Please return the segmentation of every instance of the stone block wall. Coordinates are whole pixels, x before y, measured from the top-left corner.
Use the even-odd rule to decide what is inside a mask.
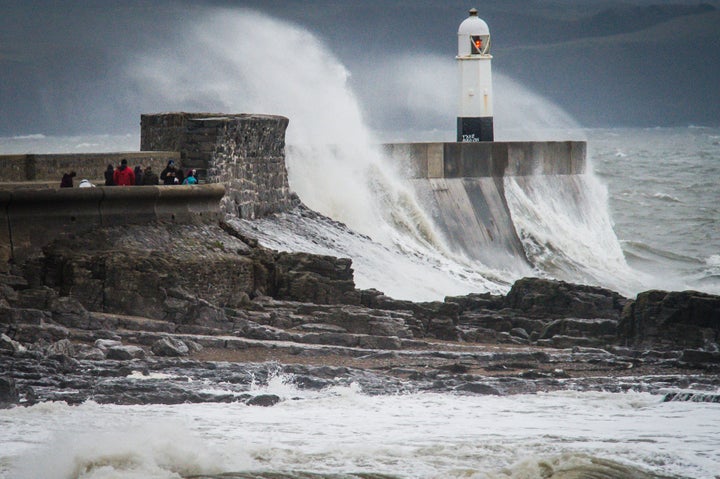
[[[221,217],[219,203],[225,191],[222,184],[210,185],[73,188],[18,189],[0,192],[0,272],[7,270],[10,259],[20,263],[29,257],[39,254],[42,248],[56,239],[95,230],[102,227],[131,224],[149,224],[160,222],[171,224],[215,224]]]
[[[173,150],[179,152],[184,166],[197,169],[200,177],[209,182],[225,183],[226,193],[222,205],[224,211],[245,218],[255,218],[286,210],[292,205],[285,162],[285,132],[289,119],[279,116],[247,114],[178,113],[145,114],[141,118],[141,149],[146,150]]]

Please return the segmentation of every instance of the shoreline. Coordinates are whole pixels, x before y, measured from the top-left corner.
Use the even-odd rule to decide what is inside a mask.
[[[648,291],[631,300],[606,289],[535,278],[518,280],[507,295],[475,294],[426,303],[394,300],[375,290],[355,290],[350,260],[300,253],[281,253],[263,248],[253,239],[229,226],[159,224],[114,226],[56,241],[13,273],[0,275],[2,311],[0,349],[0,403],[6,406],[52,401],[136,404],[195,402],[240,402],[270,406],[281,399],[254,395],[249,386],[282,372],[301,388],[322,388],[355,382],[367,394],[410,392],[509,395],[561,390],[642,391],[665,395],[665,399],[720,402],[719,297],[701,293]],[[228,391],[224,394],[206,394],[201,386],[211,384]],[[159,371],[164,379],[151,379]]]

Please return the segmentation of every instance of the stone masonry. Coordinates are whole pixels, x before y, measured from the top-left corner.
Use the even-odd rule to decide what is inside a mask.
[[[225,184],[226,192],[222,206],[225,212],[251,219],[286,210],[292,205],[285,162],[285,132],[289,119],[280,116],[245,114],[179,113],[146,114],[141,116],[141,149],[179,151],[183,166],[197,169],[201,179]]]

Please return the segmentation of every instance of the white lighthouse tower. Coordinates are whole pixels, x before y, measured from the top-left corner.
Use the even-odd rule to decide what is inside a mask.
[[[492,83],[491,75],[490,34],[486,22],[478,17],[477,10],[473,8],[469,12],[469,16],[460,25],[458,31],[458,52],[457,57],[459,72],[459,107],[457,121],[457,142],[468,142],[494,141],[493,126]]]

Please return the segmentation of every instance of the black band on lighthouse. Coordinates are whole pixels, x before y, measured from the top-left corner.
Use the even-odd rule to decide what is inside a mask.
[[[457,142],[469,142],[492,141],[494,140],[493,126],[493,117],[457,117]]]

